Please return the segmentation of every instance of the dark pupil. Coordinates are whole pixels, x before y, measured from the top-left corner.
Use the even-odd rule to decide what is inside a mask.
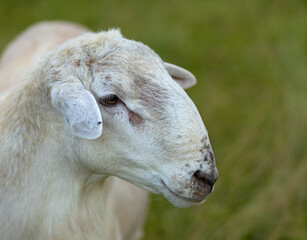
[[[105,99],[106,104],[107,103],[110,104],[115,104],[118,100],[117,96],[113,95],[108,97]]]

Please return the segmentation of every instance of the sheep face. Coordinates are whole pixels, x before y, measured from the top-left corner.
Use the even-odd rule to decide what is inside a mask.
[[[69,122],[65,121],[66,131],[75,131],[75,147],[80,161],[95,173],[110,175],[114,175],[152,192],[162,194],[174,205],[180,207],[185,207],[201,203],[212,190],[217,174],[214,157],[205,126],[195,106],[182,87],[187,87],[194,84],[195,80],[192,74],[171,64],[166,64],[148,47],[140,43],[125,39],[118,35],[102,45],[99,41],[99,35],[91,42],[84,45],[82,37],[75,45],[77,49],[63,47],[57,55],[61,54],[65,50],[68,57],[64,62],[56,63],[62,66],[67,64],[68,73],[59,74],[59,78],[66,76],[63,84],[67,84],[68,75],[81,81],[84,87],[85,95],[78,93],[73,94],[72,100],[81,98],[82,108],[74,109],[69,107],[70,101],[63,100],[62,95],[70,95],[62,91],[61,80],[57,79],[52,85],[51,96],[53,105]],[[76,88],[70,86],[69,90],[82,91],[78,81]],[[85,115],[86,121],[78,123]],[[88,95],[89,100],[83,100]],[[75,80],[68,81],[73,83]]]

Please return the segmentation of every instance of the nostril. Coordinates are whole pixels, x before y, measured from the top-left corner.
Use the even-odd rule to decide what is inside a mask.
[[[213,173],[215,174],[208,174],[199,170],[197,170],[194,174],[193,176],[198,180],[204,184],[209,186],[210,188],[210,192],[212,191],[214,183],[216,182],[217,178],[217,174]]]

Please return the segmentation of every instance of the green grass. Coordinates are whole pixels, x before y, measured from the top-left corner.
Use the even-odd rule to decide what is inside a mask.
[[[213,193],[203,205],[188,209],[176,209],[160,196],[152,196],[145,232],[145,239],[149,240],[160,239],[192,240],[205,239],[277,239],[307,239],[307,151],[305,147],[307,140],[307,3],[303,0],[233,0],[196,0],[146,1],[142,0],[122,1],[76,1],[70,0],[22,1],[0,0],[0,51],[16,35],[31,23],[42,20],[62,19],[78,22],[87,26],[94,30],[101,30],[119,26],[126,37],[142,41],[151,47],[166,61],[174,63],[191,70],[198,79],[198,85],[188,91],[201,113],[206,124],[215,153],[220,176]]]

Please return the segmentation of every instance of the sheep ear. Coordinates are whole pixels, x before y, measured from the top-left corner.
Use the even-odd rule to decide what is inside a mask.
[[[172,78],[184,89],[188,88],[196,84],[196,79],[193,74],[185,69],[169,63],[164,63],[164,66]]]
[[[51,86],[51,101],[54,108],[66,118],[73,130],[73,131],[77,137],[88,139],[95,139],[101,136],[102,130],[102,119],[100,111],[96,101],[94,97],[90,92],[85,89],[83,85],[79,82],[80,83],[61,83],[55,86]]]

